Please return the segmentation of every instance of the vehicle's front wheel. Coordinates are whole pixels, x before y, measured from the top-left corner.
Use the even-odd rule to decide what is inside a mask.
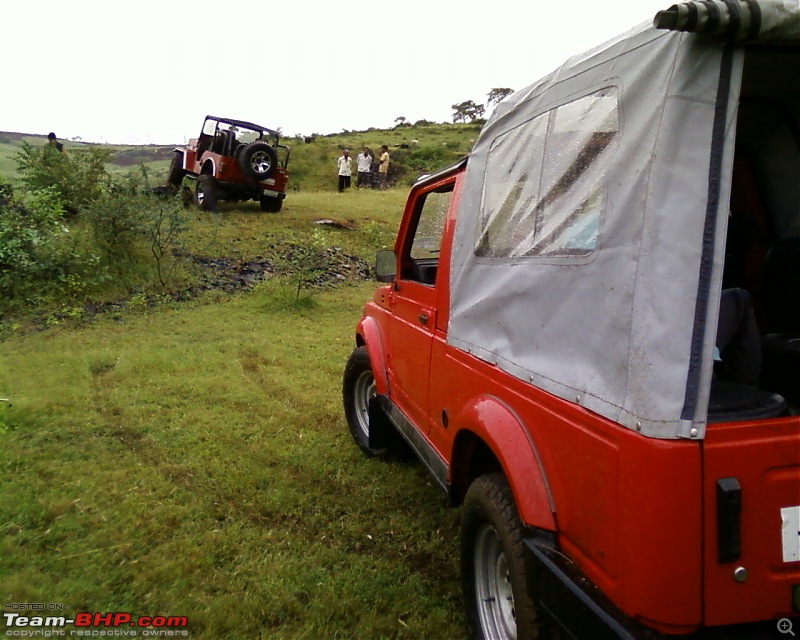
[[[180,187],[186,172],[183,168],[183,154],[176,152],[174,154],[168,171],[167,184],[174,187]]]
[[[345,415],[352,437],[365,454],[369,456],[375,456],[385,454],[385,449],[371,448],[369,443],[370,427],[369,407],[370,401],[376,394],[375,381],[366,347],[361,346],[356,348],[352,353],[345,367],[343,378],[343,398]]]
[[[540,625],[535,604],[527,592],[523,552],[522,527],[509,485],[501,473],[492,473],[480,477],[472,483],[465,498],[461,526],[461,560],[462,584],[469,622],[475,640],[533,640],[539,637]]]
[[[213,176],[207,175],[200,175],[197,179],[195,194],[195,202],[202,211],[216,212],[215,180]]]
[[[259,198],[260,207],[262,211],[270,213],[277,213],[281,211],[282,207],[283,199],[271,196],[262,195]]]

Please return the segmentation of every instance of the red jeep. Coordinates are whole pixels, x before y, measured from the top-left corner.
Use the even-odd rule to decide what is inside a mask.
[[[287,168],[290,150],[288,146],[279,143],[279,133],[273,130],[253,123],[232,119],[207,116],[198,139],[191,139],[186,147],[177,148],[169,169],[167,181],[170,186],[179,187],[184,177],[196,180],[195,197],[196,204],[203,210],[215,211],[217,200],[233,201],[258,200],[263,211],[279,213],[286,195],[285,191],[288,178]]]
[[[776,639],[797,628],[800,605],[800,90],[800,8],[775,0],[733,1],[721,13],[719,3],[687,2],[657,15],[656,26],[644,25],[564,65],[551,75],[504,100],[483,129],[468,159],[417,182],[412,188],[393,251],[378,252],[377,274],[385,284],[364,307],[343,379],[344,409],[352,436],[367,456],[410,446],[454,505],[462,505],[461,554],[464,599],[475,639],[537,638],[546,626],[578,640],[654,638]],[[744,302],[736,316],[728,313],[729,292]],[[732,320],[734,337],[721,337]]]

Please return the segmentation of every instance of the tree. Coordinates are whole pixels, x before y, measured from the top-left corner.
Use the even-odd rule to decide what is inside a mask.
[[[485,111],[484,105],[478,104],[471,100],[468,100],[461,103],[452,105],[450,106],[453,110],[453,122],[472,122],[482,117]]]
[[[399,126],[402,126],[407,120],[405,117],[401,116],[394,119],[395,123]]]
[[[487,105],[489,106],[496,105],[505,98],[514,93],[513,89],[507,88],[493,88],[487,95]]]

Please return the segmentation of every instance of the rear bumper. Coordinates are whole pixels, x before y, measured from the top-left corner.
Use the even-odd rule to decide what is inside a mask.
[[[778,632],[777,619],[763,622],[704,628],[686,635],[664,635],[646,627],[628,617],[613,605],[603,594],[557,551],[552,534],[544,532],[533,532],[524,541],[526,570],[529,592],[538,596],[539,603],[557,627],[565,633],[562,637],[577,640],[773,640],[780,638],[792,639],[792,635]],[[795,636],[800,632],[800,616],[791,619]]]

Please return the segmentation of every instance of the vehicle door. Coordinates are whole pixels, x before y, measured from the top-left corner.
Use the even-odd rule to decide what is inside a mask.
[[[418,429],[425,433],[429,432],[429,381],[432,343],[436,322],[436,286],[440,249],[445,220],[453,189],[454,178],[443,183],[437,182],[423,188],[409,205],[412,210],[404,222],[406,229],[399,251],[398,273],[394,283],[392,318],[389,338],[390,346],[390,358],[389,373],[393,399],[396,404]]]

